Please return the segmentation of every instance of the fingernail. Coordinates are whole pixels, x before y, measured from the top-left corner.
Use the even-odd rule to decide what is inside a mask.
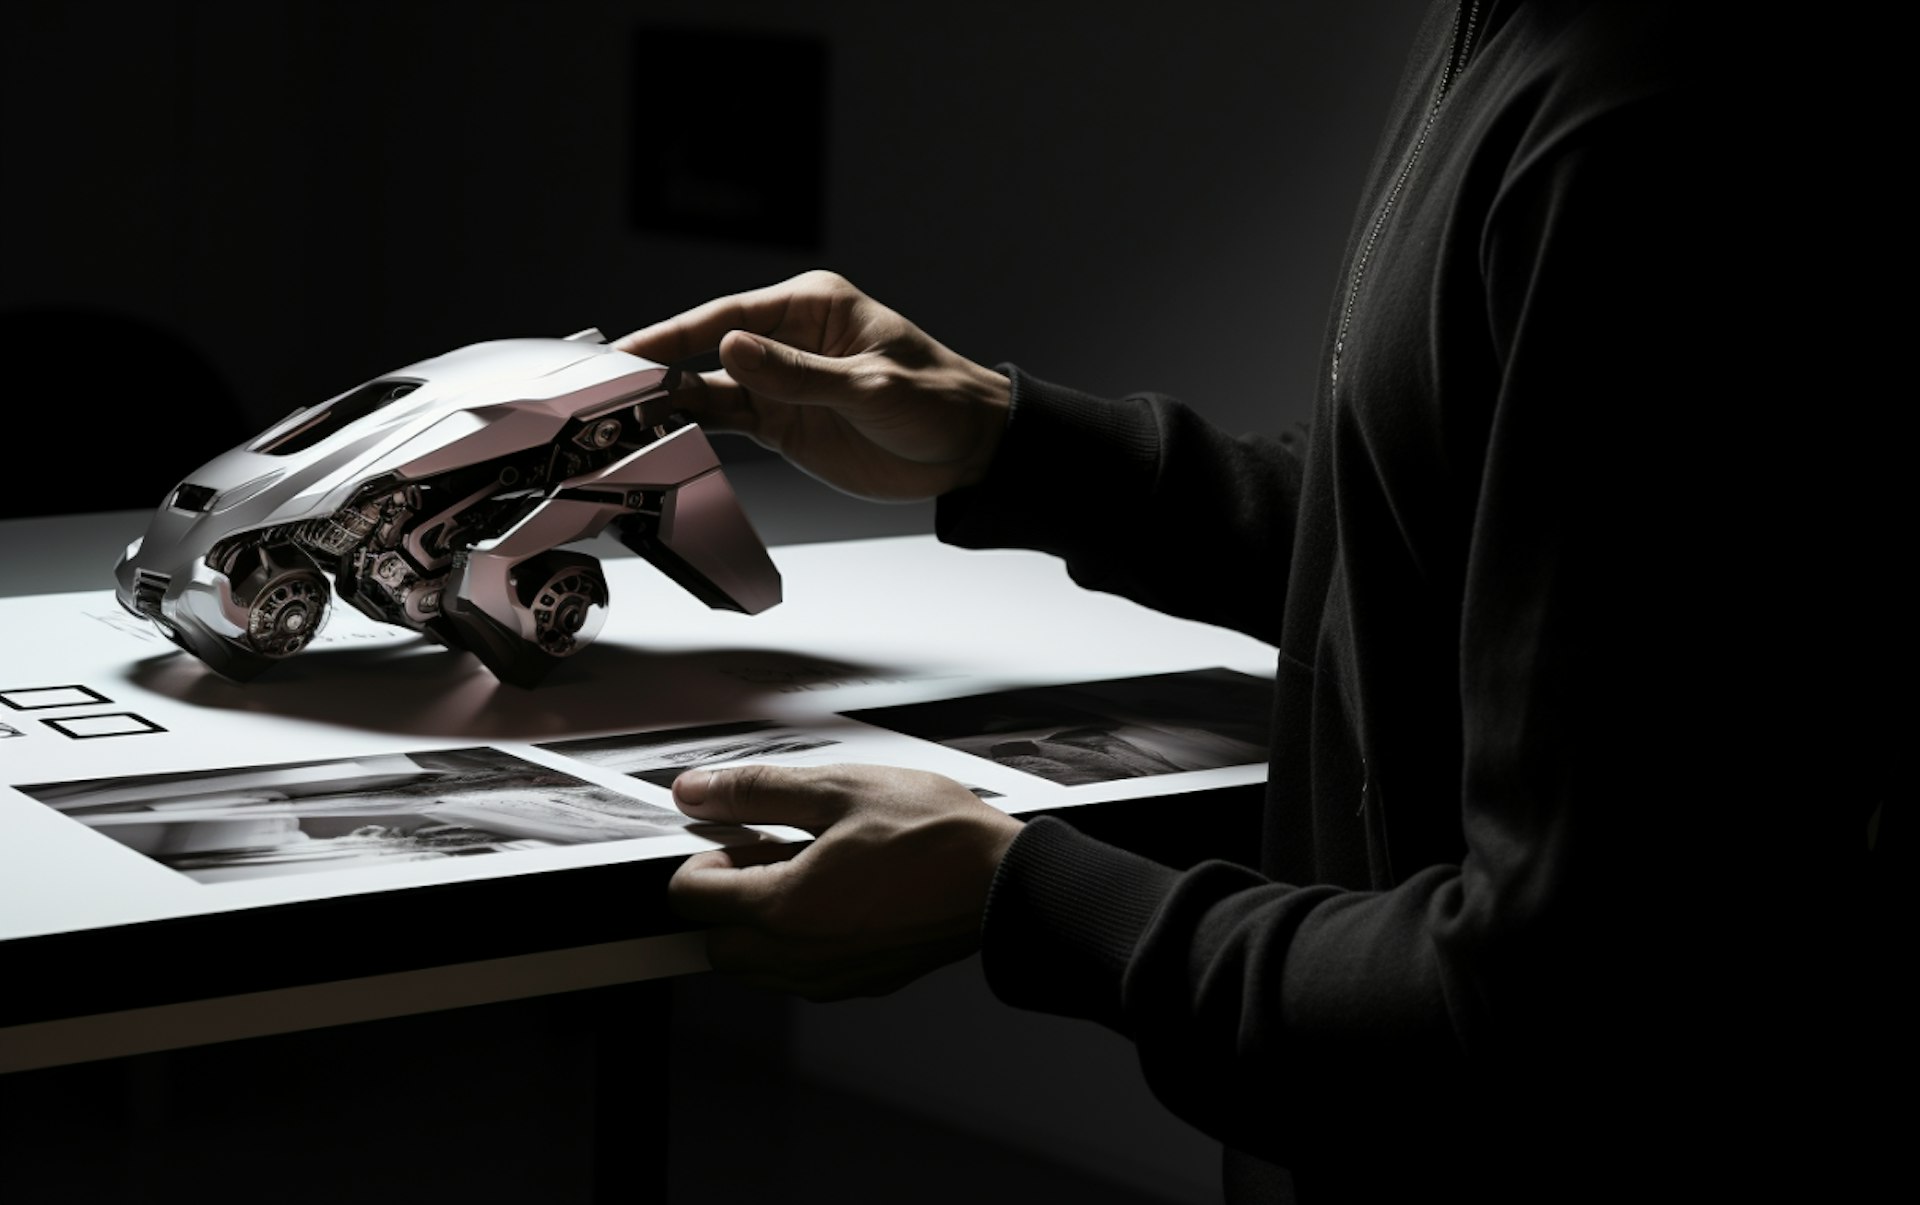
[[[698,805],[706,799],[714,774],[705,770],[691,770],[678,775],[673,782],[673,794],[677,802],[693,805]]]

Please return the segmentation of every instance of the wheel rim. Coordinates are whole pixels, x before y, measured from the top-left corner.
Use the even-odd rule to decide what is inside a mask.
[[[316,572],[301,570],[283,574],[264,584],[248,612],[248,641],[257,652],[270,657],[286,657],[298,652],[310,643],[324,616],[327,597],[325,583]]]
[[[569,569],[553,576],[536,594],[533,607],[538,645],[546,652],[555,656],[568,656],[580,649],[597,634],[596,609],[604,607],[606,598],[604,584],[597,574],[577,569]]]

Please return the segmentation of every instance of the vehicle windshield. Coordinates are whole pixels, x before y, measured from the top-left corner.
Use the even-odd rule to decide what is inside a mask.
[[[420,381],[383,379],[372,382],[313,409],[297,411],[272,427],[249,447],[250,451],[275,455],[288,455],[306,450],[337,431],[419,388]]]

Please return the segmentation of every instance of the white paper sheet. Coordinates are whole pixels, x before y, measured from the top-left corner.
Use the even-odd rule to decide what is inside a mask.
[[[880,762],[948,773],[1009,813],[1258,782],[1265,774],[1257,733],[1273,649],[1244,636],[1167,617],[1072,585],[1054,558],[1019,552],[963,552],[919,536],[775,548],[787,601],[757,617],[710,611],[637,559],[607,560],[612,600],[602,636],[533,691],[501,684],[476,662],[335,606],[316,645],[246,686],[222,680],[97,591],[0,600],[0,939],[422,885],[685,854],[752,834],[684,828],[666,786],[677,769],[757,760],[796,764]],[[1229,673],[1035,695],[1028,689],[1213,669]]]

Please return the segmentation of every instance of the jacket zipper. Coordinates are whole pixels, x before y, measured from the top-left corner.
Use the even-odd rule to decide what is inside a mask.
[[[1357,300],[1373,251],[1398,199],[1421,155],[1443,101],[1471,53],[1474,39],[1478,31],[1481,0],[1464,0],[1455,11],[1448,58],[1442,69],[1421,128],[1395,180],[1378,211],[1357,257],[1348,284],[1331,361],[1331,385],[1337,386],[1341,362],[1357,304]]]

